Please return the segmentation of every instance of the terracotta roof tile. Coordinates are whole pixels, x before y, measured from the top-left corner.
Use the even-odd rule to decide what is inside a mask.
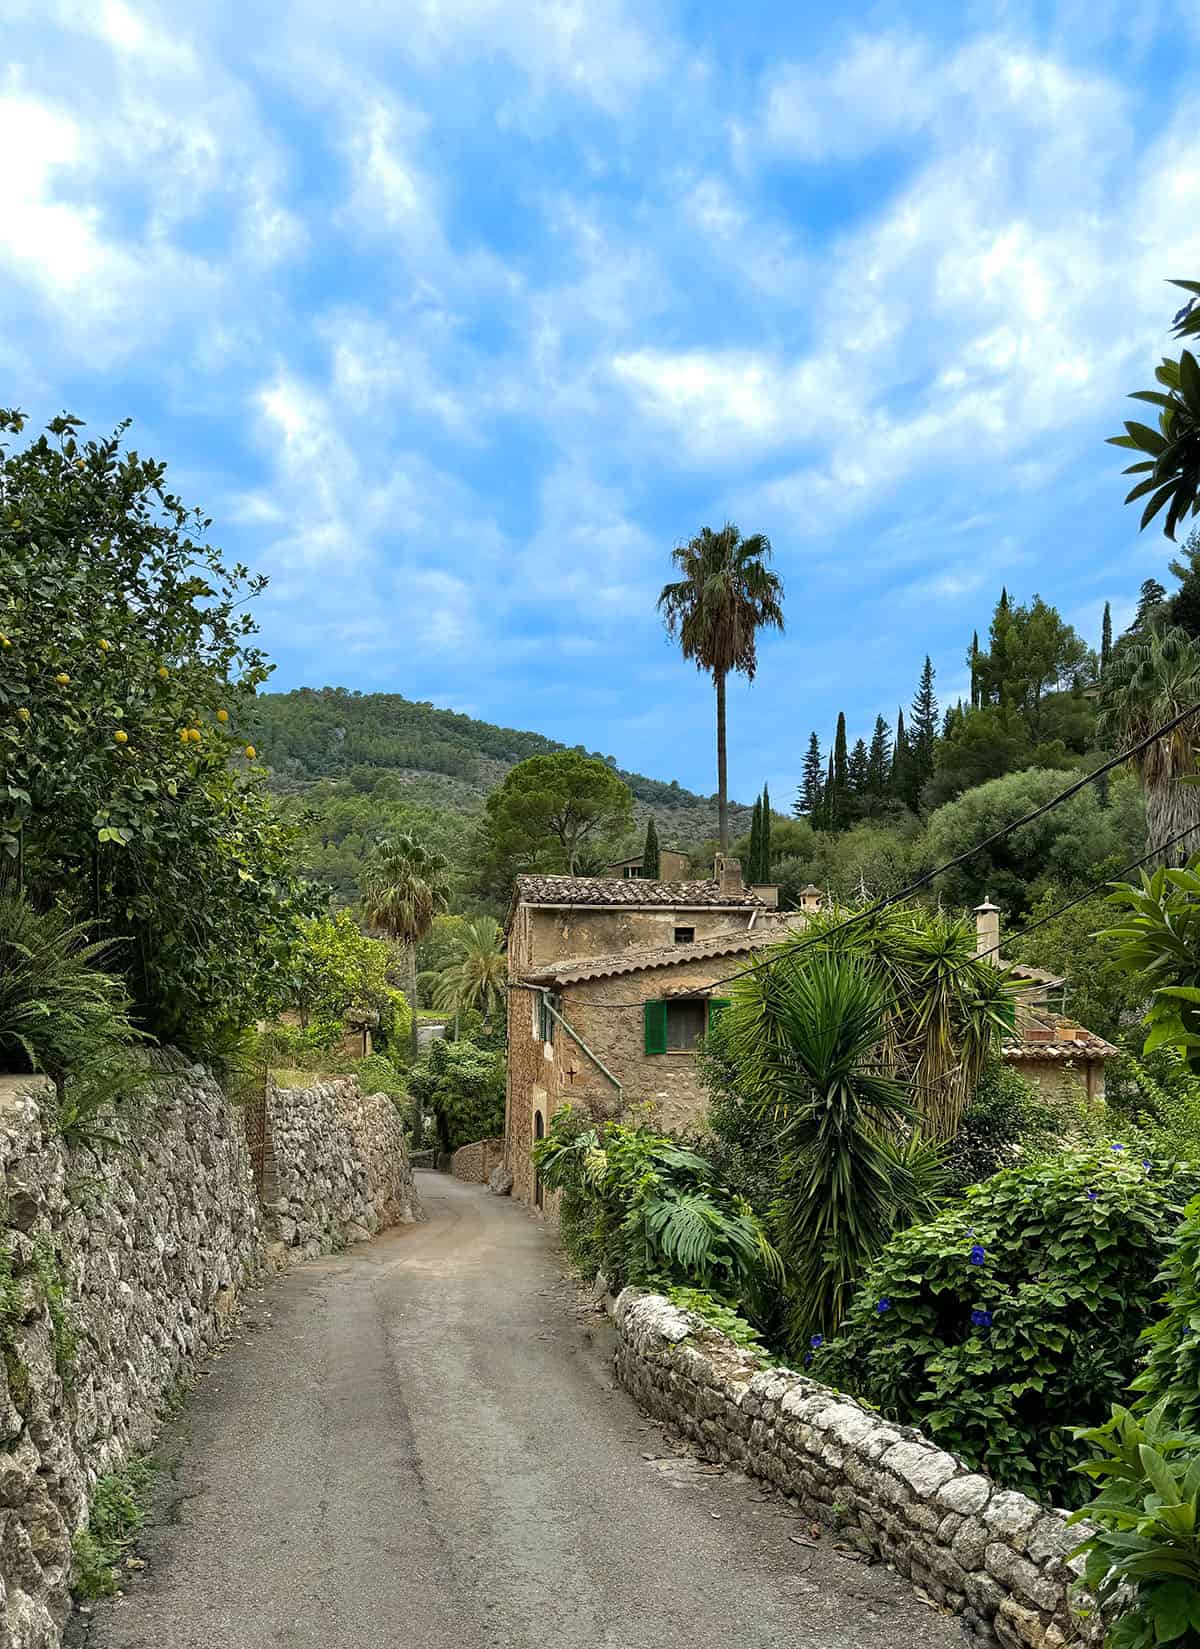
[[[1001,1052],[1005,1059],[1060,1061],[1075,1060],[1104,1060],[1117,1056],[1120,1050],[1102,1038],[1063,1015],[1034,1009],[1027,1005],[1019,1007],[1016,1034],[1004,1040]]]
[[[515,880],[514,901],[538,905],[683,907],[688,905],[739,908],[767,908],[747,887],[735,894],[723,892],[716,880],[672,882],[635,878],[578,877],[539,875],[522,875]]]
[[[773,931],[757,930],[715,937],[686,944],[654,947],[634,947],[610,955],[568,957],[527,972],[522,976],[527,982],[572,984],[593,979],[668,967],[709,959],[748,953],[773,947],[787,937],[788,929],[777,929]]]

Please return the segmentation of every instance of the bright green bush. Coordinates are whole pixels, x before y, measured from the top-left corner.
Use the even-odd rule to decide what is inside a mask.
[[[1052,1146],[1062,1124],[1059,1113],[1041,1098],[1039,1089],[1010,1066],[996,1058],[985,1068],[961,1123],[958,1134],[947,1149],[945,1160],[948,1190],[957,1193],[992,1176],[1004,1167],[1012,1166],[1024,1156]]]
[[[752,1351],[765,1363],[768,1359],[769,1353],[757,1328],[738,1312],[703,1290],[687,1287],[672,1287],[667,1290],[667,1298],[680,1309],[693,1313],[741,1349]]]
[[[1200,1430],[1200,1197],[1189,1203],[1159,1281],[1166,1285],[1166,1293],[1155,1321],[1143,1335],[1147,1353],[1144,1367],[1133,1383],[1133,1390],[1143,1394],[1139,1407],[1146,1411],[1166,1399],[1172,1420],[1187,1429]]]
[[[503,1054],[480,1048],[470,1041],[450,1042],[436,1038],[423,1058],[408,1073],[408,1090],[420,1111],[435,1116],[441,1150],[450,1152],[467,1143],[501,1134],[504,1126],[505,1081],[505,1060]]]
[[[1000,1172],[934,1220],[895,1236],[861,1284],[838,1338],[813,1352],[813,1373],[877,1405],[888,1417],[922,1426],[941,1443],[1008,1485],[1062,1504],[1080,1499],[1072,1428],[1101,1420],[1124,1391],[1136,1367],[1140,1334],[1153,1315],[1160,1290],[1155,1280],[1177,1233],[1184,1205],[1200,1185],[1200,1170],[1143,1161],[1116,1145],[1057,1157]]]

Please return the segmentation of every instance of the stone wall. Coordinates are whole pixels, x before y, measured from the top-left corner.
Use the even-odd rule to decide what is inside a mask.
[[[204,1070],[163,1056],[154,1086],[119,1119],[104,1124],[118,1144],[66,1149],[48,1113],[46,1092],[32,1093],[30,1079],[6,1082],[0,1104],[0,1159],[6,1196],[0,1252],[3,1256],[0,1395],[0,1649],[53,1649],[68,1611],[72,1536],[85,1524],[95,1481],[150,1444],[169,1394],[190,1377],[222,1336],[241,1290],[260,1268],[261,1228],[240,1118]]]
[[[853,1400],[789,1370],[760,1368],[755,1358],[661,1297],[626,1289],[616,1304],[618,1379],[649,1413],[673,1424],[712,1458],[725,1461],[776,1486],[847,1543],[883,1559],[959,1616],[979,1641],[1017,1649],[1059,1649],[1067,1643],[1097,1643],[1104,1633],[1097,1618],[1080,1619],[1071,1608],[1078,1575],[1066,1559],[1083,1534],[1060,1513],[1000,1487],[912,1429],[888,1423]]]
[[[276,1199],[267,1208],[275,1240],[269,1252],[273,1264],[284,1262],[296,1251],[308,1259],[345,1243],[361,1241],[392,1225],[411,1222],[420,1215],[401,1120],[393,1101],[384,1094],[362,1095],[357,1077],[315,1077],[303,1087],[280,1086],[273,1080],[268,1086],[267,1112],[274,1157]]]
[[[353,1078],[272,1093],[271,1108],[279,1128],[277,1178],[289,1192],[288,1215],[259,1209],[241,1115],[205,1070],[175,1055],[155,1053],[147,1089],[83,1145],[67,1148],[53,1118],[50,1090],[34,1078],[0,1078],[0,1510],[0,1649],[56,1649],[68,1610],[73,1538],[86,1523],[95,1481],[149,1447],[168,1403],[222,1339],[242,1289],[264,1269],[413,1217],[418,1211],[399,1119],[385,1095],[361,1096]],[[291,1218],[296,1242],[269,1240]]]
[[[504,1138],[490,1138],[462,1146],[454,1152],[451,1161],[451,1171],[454,1176],[469,1183],[487,1183],[494,1168],[502,1162],[504,1157]]]

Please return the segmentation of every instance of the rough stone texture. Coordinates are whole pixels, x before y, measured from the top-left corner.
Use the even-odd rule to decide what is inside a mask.
[[[170,1053],[155,1053],[153,1080],[137,1101],[103,1123],[105,1138],[67,1149],[48,1110],[48,1090],[33,1079],[0,1079],[0,1167],[5,1191],[0,1226],[0,1649],[56,1649],[67,1614],[73,1537],[86,1523],[95,1481],[149,1447],[170,1399],[224,1337],[242,1289],[270,1262],[276,1267],[297,1256],[272,1242],[255,1194],[242,1118],[205,1069]],[[291,1223],[306,1252],[413,1217],[417,1206],[398,1118],[386,1097],[299,1090],[274,1096],[284,1125],[279,1154],[280,1183],[308,1189],[277,1224]]]
[[[1056,1643],[1098,1644],[1105,1628],[1096,1615],[1082,1619],[1073,1608],[1079,1582],[1065,1560],[1085,1531],[1066,1528],[1066,1515],[998,1486],[912,1429],[893,1425],[843,1395],[789,1370],[759,1369],[755,1358],[661,1297],[629,1289],[616,1302],[618,1380],[649,1413],[672,1424],[697,1444],[706,1458],[731,1462],[793,1497],[819,1522],[837,1528],[840,1540],[886,1560],[925,1592],[962,1616],[979,1641],[1025,1649]]]
[[[272,1262],[278,1265],[294,1249],[309,1259],[347,1242],[362,1241],[386,1227],[420,1218],[401,1121],[394,1104],[384,1093],[363,1096],[356,1077],[320,1077],[304,1088],[281,1087],[272,1081],[268,1089],[268,1116],[274,1151],[278,1200],[268,1208],[277,1242],[272,1245]]]
[[[464,1145],[454,1152],[451,1159],[451,1171],[454,1176],[469,1183],[487,1184],[494,1170],[503,1160],[504,1142],[502,1137],[494,1137]]]
[[[501,1196],[511,1195],[513,1188],[513,1175],[508,1167],[502,1163],[492,1171],[489,1180],[489,1188],[494,1195]]]

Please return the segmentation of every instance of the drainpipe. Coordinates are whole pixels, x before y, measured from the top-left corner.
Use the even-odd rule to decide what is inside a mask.
[[[524,989],[540,994],[543,999],[543,1005],[554,1021],[559,1024],[580,1049],[615,1088],[619,1096],[623,1097],[623,1086],[576,1031],[552,1005],[548,999],[552,993],[548,988],[521,984],[510,988]]]

